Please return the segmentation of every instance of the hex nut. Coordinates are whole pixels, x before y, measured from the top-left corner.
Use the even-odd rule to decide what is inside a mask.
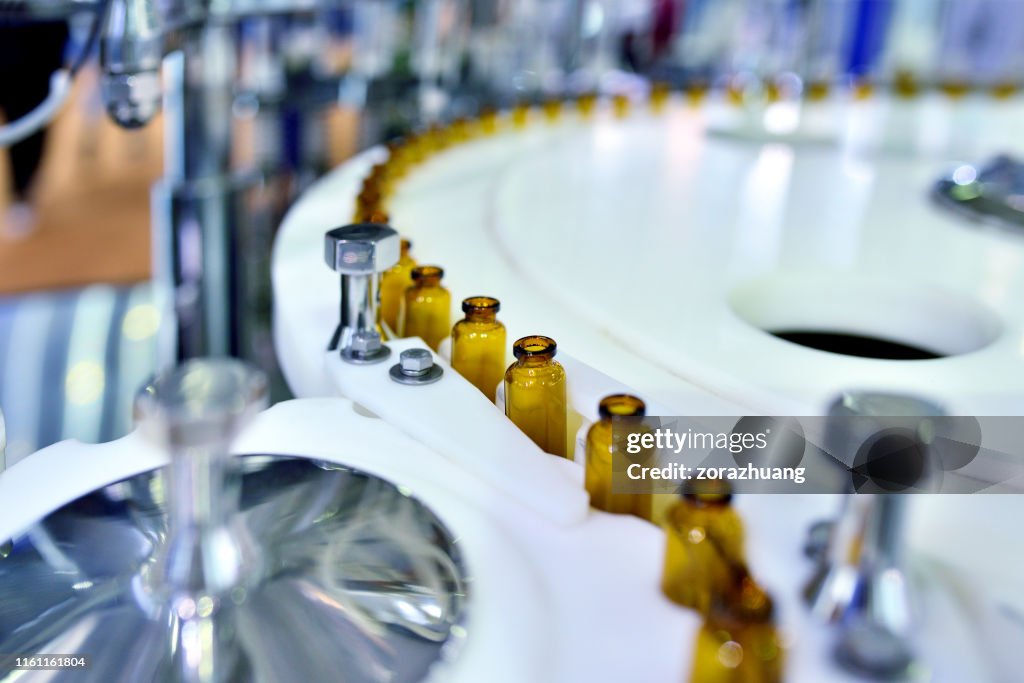
[[[377,224],[353,224],[329,230],[325,235],[325,261],[332,270],[344,275],[367,275],[385,271],[397,263],[400,256],[400,239],[397,232],[389,227]]]
[[[378,351],[382,344],[380,335],[375,331],[370,330],[357,332],[353,337],[350,344],[350,348],[353,353],[362,354],[369,354]]]
[[[400,363],[402,374],[417,375],[422,374],[430,370],[434,364],[433,357],[429,350],[421,348],[415,348],[403,351],[400,355]]]

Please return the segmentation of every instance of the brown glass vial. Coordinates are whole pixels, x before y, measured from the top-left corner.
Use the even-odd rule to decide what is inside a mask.
[[[500,122],[498,110],[493,107],[484,107],[479,116],[479,122],[481,133],[485,136],[492,136],[498,133],[500,129]]]
[[[685,88],[685,97],[687,102],[690,107],[699,107],[705,100],[710,87],[706,81],[698,80],[689,82]]]
[[[511,120],[514,128],[518,130],[524,129],[528,125],[530,117],[530,107],[528,104],[520,102],[514,107],[511,113]]]
[[[580,115],[584,120],[588,120],[592,118],[598,103],[598,95],[596,91],[591,91],[580,94],[576,100],[576,106]]]
[[[417,336],[424,340],[434,351],[438,351],[441,343],[449,334],[451,327],[451,295],[441,282],[444,273],[443,269],[437,266],[426,265],[414,267],[411,272],[413,284],[407,288],[404,294],[401,335],[405,337]]]
[[[783,679],[784,650],[774,622],[774,607],[770,596],[746,575],[727,595],[714,603],[697,636],[690,679],[691,683],[780,683]]]
[[[649,99],[650,110],[655,113],[660,113],[664,111],[668,103],[671,96],[671,87],[669,83],[662,81],[652,83]]]
[[[688,480],[684,486],[684,492],[677,503],[668,510],[665,518],[666,544],[662,580],[662,592],[674,602],[707,614],[712,604],[726,594],[736,582],[738,574],[746,572],[743,523],[738,514],[731,505],[731,487],[723,480]]]
[[[548,123],[555,123],[560,119],[562,111],[563,105],[562,101],[560,97],[552,96],[545,100],[542,105],[542,109],[545,118]]]
[[[505,326],[495,318],[500,309],[500,303],[495,297],[475,296],[464,300],[461,307],[466,316],[454,325],[452,332],[452,367],[475,386],[493,402],[505,369],[506,333]]]
[[[528,336],[517,340],[512,347],[516,361],[509,366],[504,375],[505,401],[505,414],[543,450],[554,455],[572,458],[567,455],[566,432],[567,410],[566,377],[564,369],[554,358],[556,353],[556,343],[553,339],[542,336]]]
[[[380,289],[380,303],[378,309],[379,323],[390,331],[389,337],[399,335],[399,323],[403,300],[405,292],[413,283],[411,273],[416,264],[415,260],[411,255],[411,241],[403,237],[400,244],[400,259],[395,265],[382,274]]]
[[[585,484],[592,507],[609,513],[631,514],[649,521],[652,517],[652,495],[648,493],[612,493],[613,459],[620,455],[631,461],[639,462],[651,454],[632,455],[628,454],[624,437],[628,428],[623,426],[619,435],[613,432],[614,418],[642,418],[647,408],[642,400],[629,394],[615,394],[603,398],[599,404],[599,419],[588,430],[586,440]]]
[[[620,93],[612,96],[612,108],[614,117],[618,119],[624,119],[629,115],[631,107],[631,101],[628,95]]]

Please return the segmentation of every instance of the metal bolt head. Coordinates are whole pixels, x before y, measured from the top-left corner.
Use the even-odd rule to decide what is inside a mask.
[[[365,355],[374,353],[380,349],[382,344],[380,335],[376,331],[370,330],[355,332],[351,342],[350,348],[353,353]]]
[[[160,109],[162,94],[160,75],[157,70],[132,73],[110,74],[104,75],[101,84],[102,95],[109,115],[118,125],[128,129],[136,129],[145,125],[154,118]]]
[[[421,348],[415,348],[403,351],[400,355],[400,366],[403,373],[413,375],[420,375],[430,370],[434,364],[433,357],[429,350]]]
[[[325,261],[332,270],[344,275],[367,275],[385,271],[397,263],[400,256],[400,239],[397,232],[388,226],[377,224],[364,223],[344,226],[328,231],[325,236]]]
[[[392,380],[405,385],[422,385],[431,384],[440,380],[443,374],[442,367],[434,363],[433,356],[429,350],[424,348],[415,348],[402,351],[399,358],[399,362],[391,367],[389,373]]]

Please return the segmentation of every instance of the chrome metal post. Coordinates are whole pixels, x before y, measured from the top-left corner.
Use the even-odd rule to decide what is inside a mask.
[[[388,226],[376,224],[355,224],[329,230],[325,236],[325,260],[328,266],[340,275],[340,317],[339,324],[329,348],[340,352],[345,360],[358,363],[378,362],[387,358],[391,351],[381,341],[377,326],[378,285],[381,274],[398,262],[400,255],[400,240],[397,232]]]
[[[860,674],[875,677],[898,677],[907,672],[914,660],[910,634],[912,613],[909,583],[902,559],[907,498],[899,493],[851,493],[845,499],[814,574],[805,588],[805,595],[815,615],[840,626],[835,656],[840,666]],[[870,473],[871,451],[884,434],[898,434],[914,447],[906,452],[927,452],[927,444],[918,436],[925,420],[944,415],[941,408],[929,402],[910,396],[864,392],[842,394],[830,407],[825,437],[825,449],[854,472],[858,468]],[[885,451],[877,455],[900,459],[906,453]],[[920,477],[927,478],[927,457]]]
[[[165,58],[165,175],[153,190],[154,224],[154,275],[164,288],[165,307],[175,312],[176,325],[169,325],[161,344],[161,359],[165,367],[180,359],[205,356],[243,356],[241,335],[245,329],[243,300],[246,283],[244,269],[239,253],[238,200],[245,183],[231,174],[233,84],[236,67],[234,35],[230,26],[209,23],[184,31],[181,49]]]

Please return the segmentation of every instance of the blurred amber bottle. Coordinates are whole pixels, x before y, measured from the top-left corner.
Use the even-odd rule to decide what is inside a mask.
[[[670,84],[662,81],[653,83],[651,88],[649,100],[651,110],[655,113],[660,113],[664,111],[668,103],[671,96],[671,88]]]
[[[479,117],[479,121],[481,133],[486,136],[494,135],[499,132],[500,121],[498,111],[493,107],[486,107],[482,109]]]
[[[401,242],[400,258],[398,263],[383,273],[380,288],[379,322],[386,326],[395,337],[400,333],[399,323],[403,299],[406,291],[412,284],[412,271],[416,264],[410,253],[411,249],[411,241],[403,238]]]
[[[597,106],[598,100],[598,93],[593,91],[581,94],[577,97],[576,104],[578,110],[582,118],[586,120],[592,118]]]
[[[831,91],[831,85],[829,81],[825,80],[814,80],[807,83],[805,87],[805,93],[806,99],[810,102],[821,102],[827,99]]]
[[[552,96],[543,102],[542,109],[545,117],[548,123],[554,123],[558,121],[561,115],[563,104],[561,98]]]
[[[714,601],[725,595],[736,582],[738,572],[745,571],[744,536],[742,520],[731,505],[731,490],[728,484],[720,480],[691,480],[686,482],[683,494],[678,502],[667,511],[665,520],[666,542],[661,591],[670,599],[679,604],[707,614]]]
[[[554,360],[556,345],[555,340],[542,336],[528,336],[515,341],[513,351],[516,361],[508,367],[504,375],[505,401],[505,411],[507,416],[543,450],[552,454],[566,457],[566,426],[567,414],[566,375],[563,367]]]
[[[500,309],[500,302],[495,298],[479,296],[465,299],[461,305],[466,318],[456,323],[452,330],[452,367],[494,402],[497,387],[502,378],[505,367],[506,329],[496,316]]]
[[[530,112],[530,107],[525,103],[519,103],[512,109],[511,118],[513,127],[517,129],[522,129],[526,127],[529,122]]]
[[[613,432],[614,417],[633,418],[643,418],[646,408],[642,399],[626,394],[615,394],[603,398],[599,404],[599,420],[592,425],[588,431],[586,441],[585,483],[592,507],[611,513],[631,514],[649,521],[652,517],[652,495],[648,493],[612,493],[613,456],[622,455],[633,461],[639,461],[649,454],[631,455],[627,454],[625,439],[628,428],[624,426],[619,435]]]
[[[685,95],[688,105],[692,107],[700,106],[706,98],[709,88],[708,82],[700,80],[694,80],[687,84],[685,88]]]
[[[690,683],[781,683],[783,676],[784,652],[778,633],[773,623],[773,604],[770,596],[749,577],[745,577],[723,599],[715,602],[697,636]]]
[[[631,107],[631,102],[628,95],[620,93],[612,96],[612,106],[614,117],[620,119],[624,119],[629,115]]]
[[[408,337],[418,336],[424,340],[434,351],[438,351],[441,342],[449,335],[451,327],[451,295],[441,282],[444,272],[442,268],[435,266],[417,266],[412,269],[411,273],[413,284],[407,288],[404,295],[401,336]]]

